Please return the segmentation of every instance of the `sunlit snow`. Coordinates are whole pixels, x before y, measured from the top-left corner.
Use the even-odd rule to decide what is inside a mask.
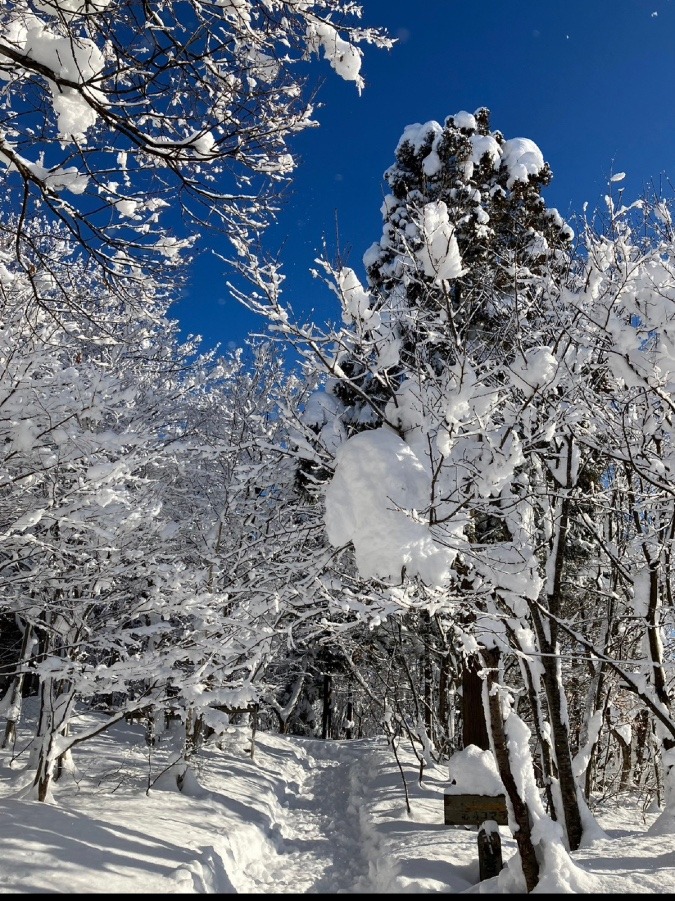
[[[194,769],[186,773],[176,764],[177,734],[163,733],[154,749],[145,744],[143,725],[121,723],[74,749],[74,769],[55,784],[52,804],[22,799],[22,759],[20,742],[12,766],[6,756],[0,769],[0,893],[205,894],[479,893],[520,894],[524,889],[516,862],[516,844],[508,827],[499,827],[505,867],[497,878],[479,881],[476,827],[444,826],[443,792],[454,791],[448,765],[427,766],[420,784],[418,759],[402,744],[397,750],[401,771],[387,739],[326,740],[257,732],[253,749],[250,726],[229,726],[220,743],[207,742]],[[571,855],[549,844],[541,882],[534,893],[670,893],[675,891],[675,856],[671,836],[648,831],[658,814],[629,796],[599,805],[596,812],[606,835]],[[484,755],[474,752],[459,754],[454,771],[472,791],[485,776]]]

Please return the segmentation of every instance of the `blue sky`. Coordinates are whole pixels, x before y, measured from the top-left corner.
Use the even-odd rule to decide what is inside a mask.
[[[315,115],[321,126],[296,137],[294,146],[301,160],[289,198],[266,243],[285,259],[285,299],[302,317],[333,318],[338,314],[331,293],[308,274],[325,241],[329,258],[339,257],[363,276],[362,255],[381,234],[382,173],[393,162],[395,146],[406,125],[434,119],[442,123],[448,115],[485,106],[491,110],[491,124],[508,138],[529,137],[539,145],[555,176],[544,197],[567,219],[587,202],[591,210],[599,205],[613,173],[625,172],[625,197],[638,197],[648,182],[663,183],[665,196],[673,196],[667,178],[675,179],[675,0],[481,0],[364,0],[363,25],[381,25],[400,40],[390,52],[366,46],[362,70],[367,85],[360,97],[352,82],[344,82],[324,63],[314,62],[312,72],[326,78],[318,99],[324,105]],[[224,264],[206,253],[195,262],[187,295],[172,311],[184,331],[202,334],[206,348],[220,342],[223,349],[242,343],[248,333],[265,325],[228,297]]]

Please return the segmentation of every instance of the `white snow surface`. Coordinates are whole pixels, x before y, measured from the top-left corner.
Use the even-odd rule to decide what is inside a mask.
[[[406,143],[411,144],[416,154],[431,135],[435,139],[442,134],[442,126],[436,120],[431,120],[425,123],[413,123],[406,126],[397,144],[396,153]]]
[[[333,546],[341,547],[353,542],[356,565],[363,578],[378,578],[395,584],[401,581],[403,567],[409,576],[417,575],[427,584],[440,585],[448,579],[455,555],[453,551],[436,543],[424,518],[424,509],[428,507],[431,495],[431,474],[414,450],[387,426],[357,434],[344,443],[336,452],[336,472],[326,489],[325,521],[328,539]]]
[[[484,156],[487,154],[494,168],[498,168],[501,158],[502,150],[496,139],[491,135],[475,134],[471,136],[472,152],[471,162],[475,164],[479,164]]]
[[[512,189],[517,182],[527,182],[531,175],[537,175],[545,166],[543,154],[537,144],[529,138],[518,137],[506,140],[501,146],[493,135],[483,135],[474,132],[477,127],[475,115],[461,110],[452,117],[455,127],[468,130],[472,148],[471,157],[465,162],[467,178],[472,178],[474,168],[486,154],[495,169],[504,168],[507,174],[507,189]],[[443,131],[442,127],[435,119],[424,123],[414,123],[406,126],[397,146],[397,153],[404,143],[410,144],[417,154],[425,142],[432,138],[432,150],[422,163],[426,176],[434,176],[440,170],[440,161],[436,152],[437,142]],[[426,272],[429,276],[435,273]],[[457,276],[444,276],[448,278]]]
[[[56,784],[50,804],[22,798],[24,754],[12,761],[8,750],[0,757],[0,893],[207,894],[477,893],[522,894],[514,840],[507,827],[499,827],[505,868],[498,877],[479,882],[475,828],[443,825],[443,793],[449,787],[447,765],[427,766],[420,784],[418,759],[402,744],[398,749],[402,775],[385,738],[327,741],[257,732],[252,758],[250,728],[230,726],[219,746],[208,742],[178,789],[176,775],[177,734],[165,732],[151,752],[144,742],[142,725],[121,723],[74,749],[75,770]],[[595,810],[607,836],[570,855],[548,844],[544,878],[534,893],[669,893],[675,891],[675,853],[671,836],[647,832],[658,812],[643,814],[639,800],[629,794]],[[410,815],[406,808],[402,774],[410,797]],[[92,726],[92,715],[85,715],[82,725]]]
[[[536,175],[543,169],[545,164],[541,150],[535,142],[527,138],[514,138],[504,142],[502,149],[502,165],[507,167],[509,174],[507,181],[507,186],[510,190],[516,182],[527,182],[530,175]]]
[[[425,275],[433,279],[435,284],[440,284],[446,280],[458,278],[465,273],[455,233],[454,225],[450,222],[446,204],[442,201],[427,203],[421,211],[420,231],[425,242],[417,254],[418,258],[422,264]]]
[[[450,794],[479,794],[489,796],[496,796],[505,793],[505,788],[498,773],[494,756],[490,751],[485,751],[474,745],[469,745],[453,755],[448,766],[448,776],[449,784],[445,791]]]

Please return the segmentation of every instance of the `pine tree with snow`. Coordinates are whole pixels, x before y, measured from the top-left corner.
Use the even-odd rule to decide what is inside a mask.
[[[350,270],[342,270],[337,279],[348,323],[359,337],[351,343],[344,338],[337,358],[343,377],[333,391],[349,409],[345,417],[355,431],[361,423],[381,420],[383,407],[408,371],[429,367],[436,375],[466,349],[481,356],[502,352],[514,342],[519,325],[533,315],[544,274],[558,277],[568,269],[573,233],[556,210],[547,206],[541,193],[553,176],[538,146],[528,138],[505,139],[501,132],[490,129],[490,112],[482,107],[473,114],[462,111],[447,118],[443,126],[435,121],[407,126],[397,145],[395,162],[384,174],[391,191],[383,200],[383,235],[364,255],[368,292],[364,291]]]
[[[533,646],[546,639],[544,685],[523,673],[533,687],[535,729],[546,728],[538,699],[545,689],[564,810],[560,809],[571,847],[578,847],[582,829],[577,788],[573,774],[563,691],[554,662],[558,648],[536,606],[540,599],[559,611],[572,497],[578,490],[577,476],[561,470],[574,445],[560,417],[563,393],[560,339],[563,324],[555,304],[571,263],[573,232],[540,195],[553,176],[535,142],[525,138],[508,139],[490,128],[488,110],[451,115],[443,127],[434,122],[408,126],[398,144],[395,163],[384,175],[392,191],[383,201],[383,235],[364,255],[368,283],[364,289],[352,269],[328,270],[342,302],[344,327],[337,335],[326,393],[333,401],[333,422],[317,423],[319,440],[338,423],[347,441],[326,494],[329,539],[337,548],[353,542],[357,567],[365,577],[452,585],[456,616],[465,616],[469,634],[474,618],[510,616],[531,634]],[[544,580],[549,558],[555,562],[556,580]],[[387,535],[387,547],[377,552],[379,531]],[[381,484],[379,501],[367,482]],[[564,511],[555,498],[565,494]],[[545,778],[554,778],[550,763]]]

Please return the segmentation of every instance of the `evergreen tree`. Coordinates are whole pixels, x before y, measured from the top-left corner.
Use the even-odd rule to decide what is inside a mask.
[[[349,271],[340,272],[337,279],[349,323],[359,336],[353,340],[343,338],[337,360],[343,376],[333,390],[347,408],[343,417],[356,432],[365,423],[375,424],[383,418],[383,407],[410,371],[426,370],[438,375],[448,363],[456,362],[465,350],[482,358],[511,348],[519,336],[519,325],[533,316],[544,274],[560,276],[568,269],[573,233],[555,209],[548,208],[541,194],[553,176],[537,145],[527,138],[505,139],[501,133],[490,129],[490,112],[482,107],[472,114],[463,111],[447,118],[443,127],[435,121],[407,126],[398,144],[395,162],[384,174],[391,191],[384,199],[382,237],[364,254],[368,294]]]
[[[436,564],[452,557],[454,610],[447,612],[470,634],[475,620],[507,617],[517,625],[502,650],[523,652],[514,635],[524,629],[545,657],[543,685],[534,671],[522,673],[530,692],[536,737],[541,745],[544,726],[538,695],[545,690],[560,787],[555,812],[564,823],[570,847],[578,847],[582,832],[580,800],[573,774],[564,692],[555,660],[559,649],[555,635],[549,635],[536,604],[559,611],[561,576],[566,557],[572,494],[578,490],[576,475],[561,472],[574,444],[561,417],[563,390],[556,387],[565,350],[560,345],[562,319],[554,306],[571,262],[573,232],[540,195],[553,176],[537,145],[527,138],[508,139],[490,127],[488,111],[462,112],[448,118],[442,128],[437,122],[408,126],[398,144],[395,163],[384,175],[392,191],[383,201],[383,236],[366,252],[367,291],[351,269],[329,270],[342,301],[345,326],[339,334],[326,392],[339,402],[338,417],[347,439],[369,429],[393,428],[403,441],[395,451],[388,433],[338,459],[351,480],[356,460],[371,451],[374,468],[383,468],[386,454],[400,461],[409,450],[430,477],[428,499],[414,498],[412,520],[425,522],[435,547],[411,558],[408,527],[401,581],[418,576],[425,582]],[[500,658],[477,638],[484,668]],[[357,559],[372,561],[372,538],[359,548],[354,540]],[[349,538],[327,510],[338,545]],[[394,500],[394,484],[386,492],[388,509],[411,504]],[[347,488],[344,473],[339,487],[328,489],[333,500]],[[549,560],[555,563],[556,580],[545,580]],[[549,762],[545,779],[556,778]],[[537,447],[550,448],[540,461]]]

